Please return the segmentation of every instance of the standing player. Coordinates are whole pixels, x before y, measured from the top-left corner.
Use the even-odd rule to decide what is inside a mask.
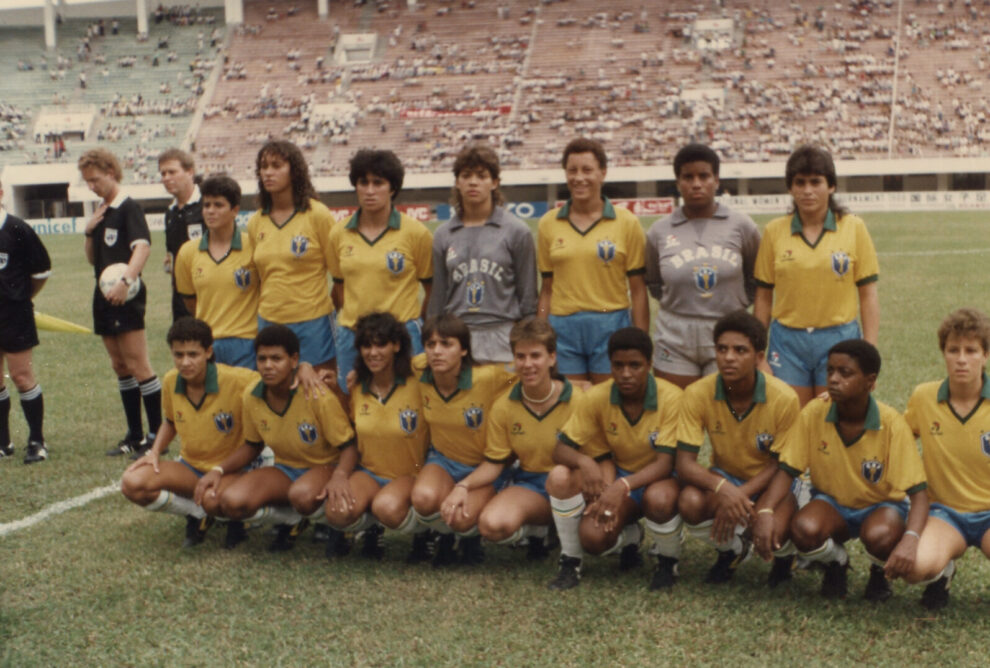
[[[310,180],[308,166],[299,148],[289,141],[271,141],[262,146],[257,156],[256,171],[259,182],[260,209],[249,219],[247,227],[253,248],[253,258],[260,280],[258,311],[259,329],[274,323],[286,324],[297,336],[300,343],[300,359],[320,369],[334,369],[336,365],[331,316],[332,307],[326,280],[329,264],[329,237],[334,221],[329,209],[320,202]]]
[[[947,369],[947,379],[921,384],[915,389],[908,402],[905,418],[916,436],[921,438],[924,464],[932,500],[930,515],[921,536],[914,568],[906,580],[927,583],[921,602],[928,609],[939,609],[948,604],[950,583],[955,572],[955,562],[969,546],[976,546],[990,559],[990,489],[986,474],[990,448],[990,383],[984,371],[990,354],[990,321],[985,314],[973,309],[959,309],[950,314],[942,323],[938,332],[939,343]]]
[[[628,210],[615,207],[602,193],[607,163],[605,151],[598,141],[581,138],[571,141],[565,148],[562,161],[571,198],[564,206],[550,211],[540,219],[538,231],[538,265],[543,278],[538,305],[539,317],[547,317],[558,337],[560,372],[572,379],[601,382],[609,379],[610,365],[607,354],[608,339],[612,332],[630,325],[649,331],[649,304],[644,280],[645,266],[644,252],[645,238],[639,219]]]
[[[13,457],[14,449],[9,430],[10,394],[3,382],[3,364],[5,360],[12,380],[19,393],[21,406],[29,429],[28,442],[24,458],[25,465],[47,459],[48,450],[43,433],[43,420],[44,408],[42,390],[34,377],[32,348],[39,344],[32,301],[44,285],[51,273],[51,263],[47,251],[35,232],[24,220],[8,214],[0,205],[0,458]],[[0,183],[0,202],[3,197],[3,189]]]
[[[715,546],[719,556],[706,576],[708,583],[724,583],[731,578],[737,566],[751,554],[751,542],[741,535],[752,523],[754,502],[766,489],[778,468],[772,447],[779,444],[795,420],[800,410],[797,396],[786,383],[756,369],[763,360],[767,342],[766,327],[746,311],[736,311],[720,318],[715,324],[713,334],[718,371],[689,386],[684,392],[677,458],[677,474],[683,485],[678,505],[688,533]],[[774,587],[791,577],[794,547],[788,542],[776,553],[767,584]],[[797,506],[794,495],[789,493],[771,509],[777,535],[785,535],[788,523]],[[712,466],[706,469],[696,461],[707,433],[712,449]]]
[[[794,202],[794,214],[772,220],[765,229],[757,257],[755,272],[757,285],[753,314],[769,328],[768,364],[774,375],[793,387],[803,405],[825,391],[828,350],[836,342],[861,336],[876,346],[879,327],[879,305],[877,293],[878,265],[876,252],[864,222],[835,202],[834,195],[837,178],[834,164],[828,151],[812,146],[801,146],[787,160],[785,180]],[[858,310],[863,329],[856,320]]]
[[[484,456],[486,460],[453,487],[441,506],[441,514],[449,526],[472,513],[471,506],[474,491],[494,483],[507,465],[517,458],[519,463],[510,483],[485,505],[478,519],[479,532],[487,540],[504,544],[515,544],[526,537],[528,541],[528,559],[542,559],[547,555],[546,536],[552,517],[548,494],[545,487],[548,473],[554,466],[553,453],[558,433],[579,404],[582,393],[567,380],[556,377],[556,336],[549,324],[543,319],[529,319],[516,324],[509,336],[520,381],[494,402],[488,423]]]
[[[421,327],[425,304],[429,301],[432,276],[432,235],[422,223],[399,212],[392,203],[403,187],[404,168],[393,152],[382,150],[360,150],[350,161],[350,182],[354,186],[360,207],[347,223],[336,226],[330,236],[329,267],[334,280],[333,296],[338,312],[336,340],[340,387],[346,392],[346,376],[353,368],[357,356],[354,328],[359,317],[374,311],[388,312],[395,316],[408,330],[414,355],[422,352]],[[425,299],[422,305],[419,300],[420,284],[425,289]]]
[[[78,168],[89,189],[103,200],[85,227],[85,250],[87,259],[94,267],[97,284],[94,288],[93,303],[94,332],[101,337],[115,372],[127,421],[128,431],[124,438],[106,453],[109,457],[130,453],[138,454],[151,447],[161,422],[161,385],[150,364],[144,329],[144,319],[147,291],[143,280],[137,295],[131,301],[126,299],[129,286],[138,279],[150,254],[150,235],[143,211],[137,203],[119,190],[123,174],[117,158],[106,149],[94,149],[83,153],[78,162]],[[99,277],[106,266],[122,262],[128,265],[123,277],[105,297],[99,288]],[[141,412],[142,400],[148,419],[148,435],[144,438]]]
[[[864,598],[882,602],[892,595],[888,578],[907,577],[915,563],[920,533],[924,529],[929,507],[924,470],[909,426],[895,409],[876,401],[871,395],[882,361],[875,347],[863,339],[851,339],[834,344],[828,353],[827,372],[829,400],[814,400],[804,407],[779,448],[779,468],[769,487],[755,504],[754,544],[764,558],[783,547],[787,536],[782,534],[773,516],[786,496],[794,478],[806,470],[810,471],[812,487],[811,501],[795,513],[789,525],[790,537],[802,557],[825,566],[821,594],[828,599],[846,596],[849,557],[842,544],[849,539],[859,537],[872,563]]]
[[[195,164],[192,155],[180,149],[170,148],[160,154],[158,160],[159,170],[163,186],[174,199],[165,213],[165,238],[166,252],[163,265],[166,272],[172,274],[172,307],[173,321],[180,317],[194,314],[186,306],[181,295],[177,289],[174,273],[175,260],[181,247],[185,242],[198,239],[203,233],[203,217],[200,191],[195,182]]]
[[[546,485],[561,546],[558,576],[548,584],[550,589],[568,589],[578,585],[583,552],[606,555],[620,550],[620,570],[628,570],[642,563],[638,548],[643,535],[637,520],[643,515],[658,563],[649,589],[653,590],[672,586],[681,549],[681,520],[677,513],[678,481],[672,476],[682,390],[667,381],[655,379],[651,371],[653,348],[649,335],[638,328],[621,328],[609,337],[608,350],[613,378],[590,389],[582,402],[582,410],[574,412],[562,428],[552,459],[557,463],[548,476]]]
[[[453,313],[466,323],[471,332],[472,355],[478,363],[494,362],[507,363],[513,360],[508,335],[514,323],[535,315],[537,308],[537,286],[534,240],[528,226],[502,206],[504,200],[499,187],[500,164],[496,152],[486,143],[470,143],[460,151],[454,162],[455,185],[453,190],[454,212],[450,220],[436,229],[433,245],[434,280],[428,310],[430,316]]]
[[[201,239],[187,241],[178,252],[174,268],[174,282],[187,307],[200,319],[210,324],[216,337],[213,346],[217,362],[254,369],[255,365],[253,340],[257,333],[258,279],[252,260],[252,247],[249,235],[237,229],[236,222],[241,195],[238,182],[228,176],[212,176],[202,183],[202,210],[207,229]]]
[[[244,443],[220,463],[209,470],[198,482],[193,498],[199,503],[218,497],[223,516],[236,520],[271,521],[278,523],[278,534],[268,550],[278,552],[292,549],[296,537],[308,524],[310,519],[318,521],[324,514],[321,491],[332,474],[341,451],[347,451],[353,445],[354,433],[344,410],[333,391],[308,398],[299,390],[292,388],[299,363],[299,340],[291,329],[283,325],[269,325],[261,330],[254,342],[261,381],[246,388],[242,396],[244,431]],[[239,475],[261,452],[266,445],[274,452],[274,465],[260,467]],[[238,476],[227,485],[226,480],[232,475]]]
[[[201,320],[185,317],[173,322],[166,337],[175,365],[164,377],[163,410],[164,420],[151,448],[126,470],[121,482],[121,490],[125,497],[148,510],[170,512],[187,518],[184,548],[199,545],[220,509],[217,496],[210,495],[202,499],[202,507],[192,500],[199,480],[214,467],[220,465],[244,443],[242,433],[242,396],[246,387],[257,381],[257,375],[247,369],[232,367],[212,361],[213,336],[209,326]],[[228,526],[226,547],[234,547],[244,534],[243,524],[232,522]],[[161,461],[161,455],[177,435],[181,440],[179,461]],[[228,476],[217,490],[220,494],[234,478]]]
[[[760,240],[758,228],[749,216],[732,210],[714,200],[719,187],[719,157],[710,147],[699,144],[690,144],[677,151],[673,164],[677,185],[684,203],[670,215],[654,223],[646,236],[646,285],[660,304],[656,319],[654,366],[658,375],[683,388],[699,378],[716,372],[715,353],[712,332],[716,320],[727,313],[750,306],[755,290],[753,271]]]

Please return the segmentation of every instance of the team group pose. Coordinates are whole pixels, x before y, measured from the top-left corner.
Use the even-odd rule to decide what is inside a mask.
[[[525,545],[528,557],[541,560],[558,541],[561,549],[552,591],[578,586],[585,555],[617,554],[620,570],[640,566],[643,540],[656,560],[650,590],[674,588],[685,537],[698,538],[717,550],[704,581],[724,584],[753,553],[770,562],[769,587],[792,580],[795,567],[821,564],[823,597],[846,597],[850,559],[844,543],[859,538],[871,563],[865,599],[885,601],[895,578],[925,585],[921,603],[931,610],[946,606],[957,559],[973,544],[990,557],[990,497],[981,473],[990,449],[989,319],[973,308],[953,311],[937,331],[947,378],[917,386],[904,416],[872,397],[880,368],[877,254],[864,223],[835,201],[835,164],[824,149],[802,145],[787,160],[785,179],[794,210],[768,224],[762,237],[751,219],[716,202],[720,160],[711,148],[693,143],[679,150],[672,165],[683,204],[644,233],[638,218],[602,194],[608,160],[601,143],[584,138],[570,141],[562,156],[569,198],[540,219],[536,236],[503,205],[498,154],[485,143],[469,143],[454,159],[453,216],[434,234],[394,206],[405,179],[403,165],[390,150],[358,150],[349,163],[358,212],[338,224],[316,196],[302,152],[290,142],[268,141],[257,155],[259,206],[242,233],[236,226],[242,195],[235,180],[217,174],[196,185],[192,158],[174,149],[159,156],[162,183],[174,199],[166,215],[167,268],[173,275],[173,324],[166,339],[175,365],[161,386],[149,362],[143,324],[148,295],[140,276],[151,250],[149,228],[137,203],[120,192],[121,164],[105,149],[88,150],[79,160],[80,175],[102,202],[85,226],[85,252],[96,274],[92,316],[118,378],[128,432],[108,454],[134,454],[120,488],[137,505],[186,517],[186,546],[201,544],[214,521],[226,522],[225,548],[245,541],[250,524],[276,524],[272,551],[286,551],[309,524],[322,526],[328,559],[342,557],[359,541],[361,556],[382,558],[386,529],[412,535],[409,562],[480,564],[483,542]],[[0,210],[0,353],[18,390],[30,433],[24,462],[45,460],[41,392],[32,372],[32,348],[38,344],[31,302],[50,273],[48,254],[26,224]],[[11,456],[9,389],[0,388],[0,456]],[[649,338],[649,293],[659,301],[654,339]],[[177,461],[162,458],[174,438],[181,439]],[[118,263],[119,281],[101,280]]]

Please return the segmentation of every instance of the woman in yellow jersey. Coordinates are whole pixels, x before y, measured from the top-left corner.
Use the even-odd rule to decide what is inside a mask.
[[[803,145],[792,153],[786,164],[785,181],[794,203],[793,214],[772,220],[765,228],[756,260],[755,275],[757,285],[754,303],[754,315],[769,328],[770,339],[765,369],[795,388],[802,405],[825,391],[828,351],[836,342],[861,337],[876,346],[879,326],[879,305],[877,293],[878,263],[873,243],[863,221],[835,202],[836,172],[831,155],[822,148]]]
[[[939,343],[946,366],[947,379],[922,384],[916,387],[908,403],[905,417],[915,435],[921,439],[925,469],[932,501],[928,521],[921,535],[914,567],[906,579],[910,582],[927,584],[921,602],[929,610],[939,609],[948,604],[949,586],[955,572],[954,560],[962,556],[968,546],[976,546],[990,559],[990,487],[987,483],[987,463],[990,459],[990,384],[985,371],[990,352],[990,319],[982,312],[967,308],[954,311],[942,323],[938,332]]]
[[[610,367],[606,342],[613,331],[632,325],[649,332],[649,309],[645,279],[645,234],[638,218],[626,209],[614,206],[601,192],[606,173],[607,157],[601,144],[593,140],[581,138],[570,141],[564,151],[562,162],[571,199],[564,206],[550,211],[541,218],[538,229],[538,264],[542,279],[538,308],[539,317],[548,317],[558,337],[558,367],[567,378],[603,382],[609,378]]]
[[[471,351],[471,334],[466,324],[457,315],[445,314],[427,320],[423,332],[428,367],[419,379],[424,418],[429,426],[431,445],[425,464],[412,490],[412,504],[422,521],[440,533],[433,559],[434,566],[448,565],[454,561],[455,532],[460,535],[461,562],[468,564],[480,563],[484,556],[476,527],[478,516],[485,504],[495,495],[497,485],[485,485],[473,490],[466,501],[464,513],[455,517],[449,526],[440,516],[441,504],[455,486],[484,461],[485,430],[493,401],[511,386],[514,376],[497,365],[475,366]]]
[[[260,279],[258,314],[259,330],[270,324],[285,324],[295,332],[300,341],[300,359],[320,369],[335,369],[334,343],[330,316],[332,307],[326,280],[329,264],[329,236],[334,223],[329,209],[319,201],[310,180],[307,162],[298,147],[287,141],[272,141],[265,144],[258,153],[256,165],[260,207],[248,221],[248,232],[253,248],[253,257]]]
[[[428,429],[422,416],[420,391],[412,375],[409,334],[405,326],[389,313],[374,312],[360,318],[355,325],[355,340],[359,355],[355,365],[356,381],[351,393],[351,402],[358,447],[343,452],[338,467],[325,486],[326,516],[331,525],[345,532],[363,533],[362,556],[378,559],[383,556],[383,525],[401,532],[415,534],[409,561],[420,561],[428,557],[430,533],[418,520],[410,499],[415,477],[422,468],[428,444]],[[344,552],[328,542],[327,555]]]
[[[581,391],[556,375],[557,345],[555,332],[544,319],[529,319],[516,324],[510,334],[510,344],[520,381],[494,402],[488,424],[483,462],[469,475],[456,484],[441,506],[443,519],[449,526],[471,513],[470,499],[474,490],[491,485],[515,458],[519,464],[510,484],[486,504],[478,519],[478,527],[482,536],[490,541],[511,545],[527,537],[529,559],[542,559],[549,553],[545,538],[552,519],[550,503],[545,487],[547,475],[554,465],[552,457],[558,434],[577,404]]]
[[[242,444],[242,395],[245,387],[258,378],[251,370],[213,363],[213,333],[205,322],[184,316],[172,324],[166,337],[175,365],[163,378],[163,422],[150,449],[126,469],[121,482],[121,492],[131,501],[152,511],[162,511],[185,516],[187,520],[185,547],[199,545],[220,510],[217,496],[204,499],[201,506],[192,500],[198,482],[212,467],[221,463]],[[179,461],[162,461],[160,457],[177,435],[181,440]],[[244,528],[232,522],[228,528],[228,546]],[[226,479],[218,488],[221,493],[232,479]]]
[[[346,390],[346,376],[354,367],[357,352],[354,340],[354,325],[360,317],[373,311],[389,312],[409,330],[413,356],[422,352],[421,319],[430,297],[430,287],[433,273],[432,234],[422,223],[398,211],[392,203],[402,189],[405,169],[393,152],[385,150],[360,150],[351,158],[349,179],[357,195],[359,209],[347,222],[336,226],[330,236],[330,272],[334,281],[332,296],[338,312],[336,349],[341,389]],[[425,292],[424,301],[419,300],[421,284]]]

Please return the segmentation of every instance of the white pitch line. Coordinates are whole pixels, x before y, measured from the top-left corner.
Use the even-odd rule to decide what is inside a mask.
[[[102,487],[96,488],[85,494],[55,503],[30,516],[0,525],[0,538],[12,533],[35,525],[53,516],[84,505],[120,490],[120,484],[118,482]]]
[[[925,256],[948,255],[960,255],[973,254],[990,253],[990,248],[970,248],[968,249],[934,250],[918,251],[878,251],[878,256]]]

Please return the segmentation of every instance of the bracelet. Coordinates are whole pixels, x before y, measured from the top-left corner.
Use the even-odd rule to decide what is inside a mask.
[[[771,508],[762,508],[757,511],[757,514],[768,514],[773,515],[775,511]]]
[[[458,482],[460,483],[455,484],[455,487],[460,487],[464,489],[466,490],[464,491],[470,492],[470,488],[465,484],[462,482]]]
[[[920,536],[918,532],[912,530],[908,530],[904,532],[904,536],[909,536],[907,535],[913,536],[916,538],[920,540]]]
[[[86,231],[84,232],[84,236],[88,238],[94,238],[95,236],[95,230],[93,231]]]
[[[221,465],[217,465],[213,467],[212,466],[211,471],[219,471],[221,475],[221,476],[225,474],[225,472]]]
[[[632,489],[630,484],[626,478],[622,477],[618,479],[626,486],[627,490],[627,496],[630,496],[631,494]]]
[[[726,478],[722,478],[721,480],[716,486],[713,491],[717,495],[722,486],[726,483],[727,479]]]

